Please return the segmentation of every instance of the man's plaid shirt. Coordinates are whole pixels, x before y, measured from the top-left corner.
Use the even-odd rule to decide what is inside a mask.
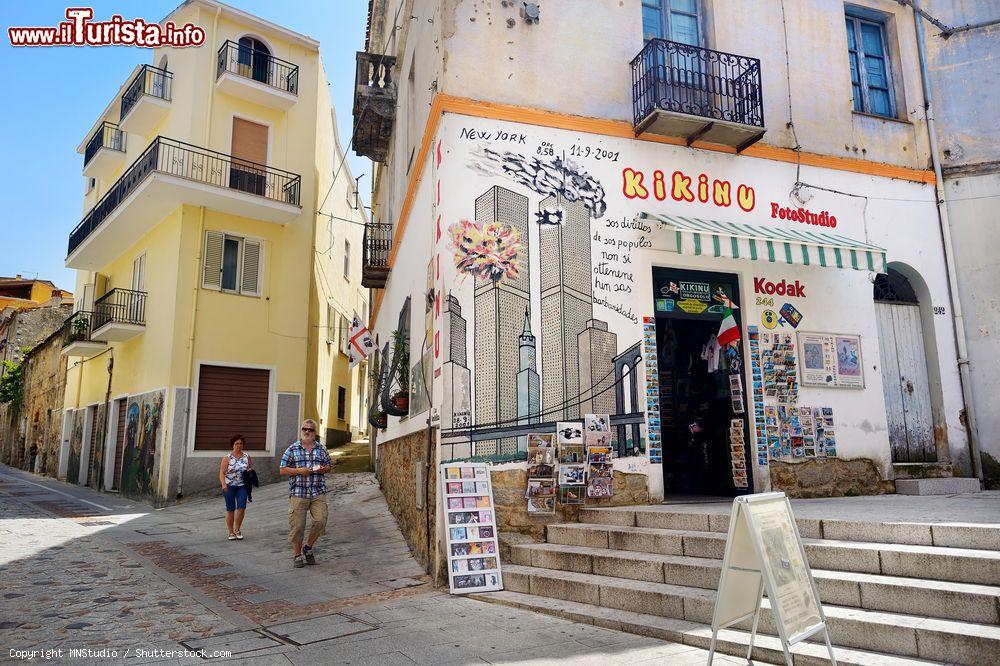
[[[280,461],[280,467],[297,468],[310,468],[315,465],[328,466],[333,463],[324,445],[317,442],[311,452],[306,450],[299,440],[286,449]],[[314,473],[306,475],[289,476],[289,496],[311,499],[327,493],[325,475]]]

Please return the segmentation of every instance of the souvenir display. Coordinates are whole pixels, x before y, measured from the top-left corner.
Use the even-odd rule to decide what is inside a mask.
[[[748,326],[749,351],[751,366],[751,375],[753,387],[751,406],[752,406],[755,439],[756,445],[756,461],[758,466],[764,466],[768,465],[766,429],[764,407],[764,389],[761,359],[761,334],[758,326]]]
[[[527,487],[525,493],[528,514],[554,514],[557,483],[556,472],[557,450],[554,445],[558,437],[550,433],[532,433],[527,436],[528,445],[527,454]],[[582,433],[579,423],[558,424],[571,435],[575,435],[582,443]],[[569,433],[573,426],[577,431]]]
[[[613,493],[613,453],[610,444],[610,435],[606,439],[602,438],[603,433],[589,433],[587,444],[587,496],[593,498],[611,497]]]
[[[799,332],[798,337],[800,361],[802,370],[802,385],[833,388],[864,388],[863,367],[861,356],[860,336],[849,335]]]
[[[643,317],[643,355],[645,366],[646,391],[647,437],[649,459],[651,463],[662,463],[662,445],[660,425],[660,383],[658,377],[658,363],[657,359],[655,319],[651,317]]]
[[[745,459],[744,418],[735,418],[730,420],[729,438],[731,450],[731,460],[734,486],[738,488],[748,488],[748,480]]]
[[[454,594],[499,590],[503,589],[491,480],[487,466],[483,463],[445,463],[441,465],[442,499],[446,517],[446,534],[450,591]]]

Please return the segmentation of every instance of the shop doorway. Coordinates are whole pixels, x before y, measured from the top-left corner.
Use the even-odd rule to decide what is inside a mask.
[[[746,392],[743,386],[743,356],[742,343],[731,356],[715,341],[724,317],[726,298],[738,307],[740,300],[737,275],[731,274],[662,268],[653,268],[661,424],[663,448],[662,454],[665,494],[670,496],[732,496],[754,492],[748,448],[749,436],[746,427]],[[734,419],[739,419],[742,445],[734,448],[730,432]],[[732,311],[738,327],[742,332],[741,308]],[[731,375],[738,376],[739,388],[734,392]],[[738,485],[737,477],[745,479],[746,486]]]

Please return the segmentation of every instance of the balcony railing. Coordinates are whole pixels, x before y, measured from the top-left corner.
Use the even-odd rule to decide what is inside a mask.
[[[266,52],[227,40],[218,52],[217,78],[228,72],[255,80],[297,96],[299,66],[275,57]]]
[[[369,288],[384,288],[389,272],[389,257],[392,246],[392,224],[366,223],[363,235],[363,241],[362,286]]]
[[[84,166],[86,166],[97,153],[100,149],[104,148],[121,152],[125,152],[126,148],[126,134],[121,130],[115,124],[105,121],[98,128],[87,144],[84,155]]]
[[[172,72],[149,65],[143,65],[122,96],[120,118],[122,120],[141,98],[145,94],[168,101],[171,101]]]
[[[88,311],[77,311],[64,321],[62,329],[62,346],[66,347],[75,342],[90,342],[94,328],[94,312]]]
[[[354,120],[352,146],[359,156],[368,157],[377,162],[385,162],[392,133],[396,110],[397,87],[391,76],[396,57],[362,52],[357,52],[356,84],[353,110]]]
[[[144,312],[147,292],[118,288],[114,288],[94,302],[93,329],[96,330],[111,322],[122,324],[145,326]]]
[[[764,123],[761,81],[761,68],[759,59],[722,52],[661,39],[651,39],[631,62],[632,70],[634,124],[638,130],[658,110],[690,115],[717,121],[723,121],[763,129]]]
[[[134,191],[153,173],[160,173],[256,195],[274,201],[298,206],[300,201],[301,180],[299,175],[164,137],[157,137],[135,161],[70,234],[68,248],[69,255]]]

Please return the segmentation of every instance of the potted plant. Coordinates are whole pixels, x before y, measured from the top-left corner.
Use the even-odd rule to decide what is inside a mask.
[[[398,389],[392,398],[395,406],[400,412],[408,413],[409,405],[409,358],[408,341],[403,333],[398,329],[392,332],[393,342],[394,363],[398,365]]]
[[[86,340],[89,324],[89,319],[85,317],[79,317],[73,321],[72,328],[73,329],[71,337],[71,341]]]
[[[384,430],[387,426],[387,413],[383,410],[378,408],[381,379],[378,370],[373,366],[370,371],[370,378],[373,388],[373,392],[374,398],[373,405],[369,412],[369,423],[377,429]]]

